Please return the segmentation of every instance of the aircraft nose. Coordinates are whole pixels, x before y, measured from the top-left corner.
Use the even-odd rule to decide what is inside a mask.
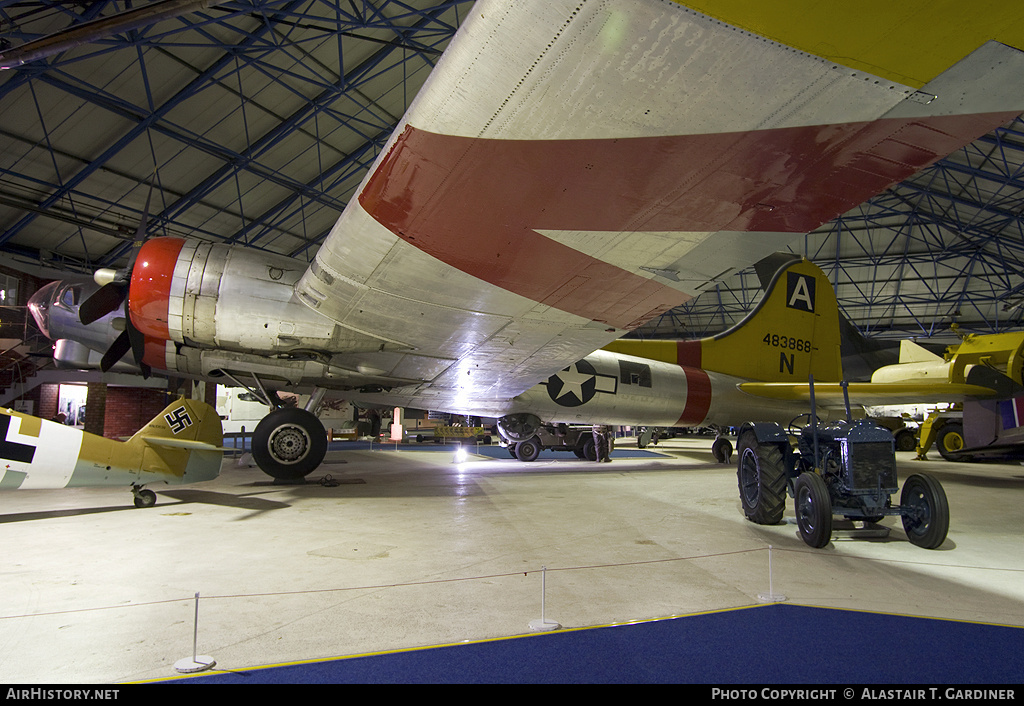
[[[49,323],[49,310],[60,282],[51,282],[38,290],[31,296],[27,304],[29,310],[36,323],[37,326],[44,335],[51,339]]]

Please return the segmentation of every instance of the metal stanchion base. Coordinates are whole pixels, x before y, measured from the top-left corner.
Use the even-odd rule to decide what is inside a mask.
[[[787,600],[787,596],[780,594],[758,594],[758,600],[765,602],[782,602]]]
[[[558,622],[543,619],[537,619],[529,622],[529,626],[532,630],[539,631],[549,631],[558,629],[562,627]]]
[[[183,673],[193,673],[202,671],[214,667],[216,663],[212,657],[203,655],[199,655],[194,658],[184,658],[177,661],[174,666],[176,671]]]

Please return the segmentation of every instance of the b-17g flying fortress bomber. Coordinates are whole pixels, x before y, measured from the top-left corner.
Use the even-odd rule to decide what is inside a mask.
[[[712,287],[721,277],[753,263],[1024,112],[1024,41],[993,12],[914,0],[892,5],[881,19],[877,8],[796,0],[764,4],[711,0],[554,0],[544,3],[479,0],[309,266],[256,250],[181,238],[146,239],[127,269],[103,275],[103,296],[59,282],[38,293],[33,304],[64,365],[110,367],[129,352],[143,370],[253,387],[273,402],[276,389],[310,392],[308,409],[272,409],[256,430],[253,453],[263,470],[277,477],[303,478],[321,462],[326,444],[314,407],[329,390],[358,401],[500,418],[503,433],[515,442],[544,422],[706,424],[777,406],[762,399],[800,399],[811,359],[828,355],[804,329],[743,329],[706,344],[677,346],[673,360],[628,350],[599,351],[631,330]],[[811,290],[785,290],[790,305],[811,301]],[[734,366],[745,358],[771,373],[770,378]],[[61,317],[80,308],[88,310],[87,324]]]

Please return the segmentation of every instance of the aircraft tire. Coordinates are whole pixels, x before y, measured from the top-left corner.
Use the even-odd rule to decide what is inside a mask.
[[[719,437],[712,443],[712,454],[718,463],[724,464],[729,462],[733,453],[733,448],[731,443],[727,438]]]
[[[740,454],[737,473],[741,503],[747,519],[758,524],[767,525],[777,524],[781,521],[785,508],[786,479],[781,450],[775,444],[759,444],[753,431],[748,431],[739,439]]]
[[[518,413],[504,416],[497,420],[498,430],[507,441],[514,442],[526,441],[535,435],[541,425],[540,419],[535,415],[527,413]]]
[[[794,500],[799,533],[806,544],[815,548],[821,548],[829,543],[832,531],[832,508],[828,490],[822,478],[817,473],[805,472],[797,478],[794,489]]]
[[[963,433],[963,425],[959,422],[946,422],[939,431],[936,442],[939,452],[943,459],[952,462],[959,462],[972,460],[970,457],[961,452],[965,445]]]
[[[151,507],[155,505],[157,497],[153,491],[146,489],[139,490],[134,499],[134,507],[141,508]]]
[[[653,430],[649,428],[644,428],[637,436],[637,447],[640,449],[644,449],[651,443],[653,436]]]
[[[320,465],[327,451],[327,437],[325,428],[314,414],[300,408],[281,408],[271,412],[262,419],[254,431],[252,441],[252,455],[257,464],[265,473],[278,480],[295,481],[301,480]]]
[[[914,474],[907,478],[901,493],[901,509],[911,511],[902,513],[903,525],[909,541],[917,546],[928,549],[938,548],[944,541],[948,533],[949,519],[948,500],[940,483],[931,476],[924,474]]]

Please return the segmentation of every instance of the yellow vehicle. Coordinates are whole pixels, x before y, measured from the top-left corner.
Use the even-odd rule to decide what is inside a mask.
[[[962,400],[949,408],[931,413],[922,425],[917,449],[918,459],[925,459],[927,451],[935,444],[943,458],[954,462],[986,457],[1012,458],[1016,448],[1024,442],[1016,410],[1024,390],[1024,331],[988,335],[964,334],[959,344],[947,347],[943,356],[936,355],[909,341],[901,342],[901,363],[878,369],[872,376],[872,383],[913,383],[923,388],[963,385],[987,388],[988,395],[965,394]]]

